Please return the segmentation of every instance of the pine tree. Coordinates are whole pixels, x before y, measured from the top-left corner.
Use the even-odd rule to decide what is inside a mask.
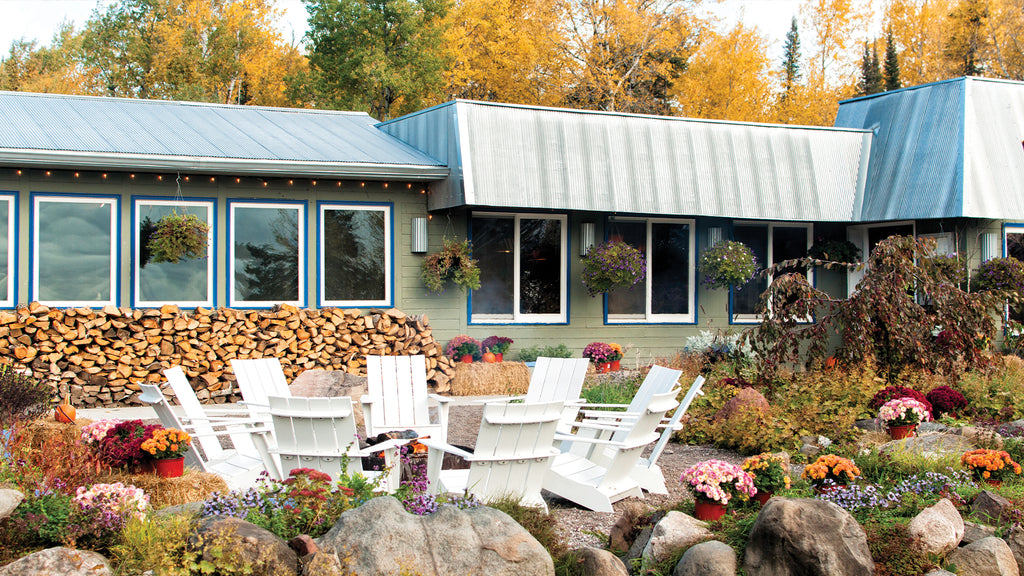
[[[860,95],[868,95],[878,93],[884,91],[884,86],[883,79],[877,52],[877,49],[870,48],[865,40],[861,66],[861,77],[858,83],[858,91]]]
[[[784,48],[783,77],[783,89],[782,100],[785,100],[799,80],[801,74],[799,60],[800,42],[796,16],[792,17],[791,30],[787,32]]]
[[[884,81],[884,89],[887,91],[901,88],[900,72],[897,52],[894,38],[891,27],[886,31],[886,46],[883,71]]]

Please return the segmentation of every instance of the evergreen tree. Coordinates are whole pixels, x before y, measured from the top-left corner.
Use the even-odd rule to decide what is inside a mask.
[[[792,17],[791,30],[787,32],[784,48],[783,77],[783,90],[782,99],[785,100],[799,80],[801,74],[800,70],[799,57],[800,42],[796,16]]]
[[[981,75],[983,71],[983,53],[988,43],[985,31],[989,17],[988,4],[983,0],[962,0],[949,16],[953,30],[947,42],[944,53],[947,60],[951,61],[957,74],[964,76],[974,76]]]
[[[868,95],[878,93],[884,91],[884,83],[877,52],[877,49],[870,48],[865,40],[861,66],[861,75],[858,85],[858,93],[861,95]]]
[[[901,88],[900,72],[897,52],[894,38],[891,27],[886,31],[886,46],[883,70],[884,82],[884,89],[887,91]]]

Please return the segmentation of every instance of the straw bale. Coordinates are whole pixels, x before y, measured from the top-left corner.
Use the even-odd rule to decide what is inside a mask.
[[[458,396],[500,395],[512,395],[525,394],[529,386],[530,376],[529,368],[522,362],[479,363],[470,364],[458,362],[455,365],[455,374],[452,380],[451,394]]]
[[[163,508],[169,506],[204,501],[214,492],[228,493],[229,489],[223,478],[216,474],[186,469],[185,474],[177,478],[165,478],[153,473],[141,474],[115,473],[104,476],[96,482],[108,483],[119,482],[130,484],[142,489],[150,498],[150,504],[155,509]]]
[[[25,428],[26,440],[31,449],[43,449],[57,441],[67,444],[73,444],[81,437],[81,427],[93,421],[86,418],[79,418],[73,423],[64,423],[58,422],[51,418],[40,418],[29,423]]]

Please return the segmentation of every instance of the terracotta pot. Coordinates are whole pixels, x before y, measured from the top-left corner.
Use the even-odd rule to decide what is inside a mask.
[[[990,478],[985,480],[986,483],[991,486],[996,487],[1001,487],[1004,481],[997,479]]]
[[[699,520],[706,521],[716,521],[723,517],[726,511],[726,505],[718,502],[698,497],[695,501],[694,510],[694,517]]]
[[[497,362],[499,363],[503,361],[503,353],[495,353],[496,361]]]
[[[915,436],[915,430],[918,425],[914,424],[913,425],[899,426],[890,426],[888,429],[890,436],[893,440],[898,440]]]
[[[611,371],[611,364],[610,362],[606,362],[598,365],[598,372],[603,374]]]
[[[621,363],[620,365],[621,360],[615,360],[611,362],[611,371],[620,371],[621,367]]]
[[[462,363],[471,363],[473,362],[473,358],[472,354],[468,354],[461,356],[461,358],[460,359]]]
[[[184,467],[184,457],[178,457],[180,458],[162,459],[155,460],[156,471],[162,478],[171,478],[180,477],[183,475]]]
[[[773,492],[767,491],[762,491],[760,490],[755,494],[754,499],[758,502],[763,506],[766,504],[769,499],[773,496]]]

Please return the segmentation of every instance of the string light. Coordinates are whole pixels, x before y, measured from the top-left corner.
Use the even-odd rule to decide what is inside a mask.
[[[336,185],[337,187],[341,187],[341,181],[338,181]]]
[[[388,183],[386,182],[383,183],[383,188],[388,188]]]
[[[236,184],[240,183],[240,178],[236,177],[235,180]]]
[[[79,172],[75,172],[74,175],[75,178],[79,178],[80,174]]]
[[[157,177],[158,181],[162,181],[163,180],[163,176],[162,175],[158,175]]]
[[[288,182],[289,185],[293,185],[294,181],[290,179]]]
[[[432,214],[428,214],[428,220],[432,220],[433,216]]]
[[[106,179],[108,177],[107,173],[103,173],[102,176],[103,179]]]
[[[131,174],[130,175],[130,179],[134,180],[135,178],[135,174],[133,173]]]
[[[51,175],[51,171],[46,171],[45,174],[46,176],[50,176]]]
[[[411,189],[412,187],[412,183],[408,183],[407,186],[408,189]]]
[[[210,177],[210,182],[213,183],[217,180],[216,179],[215,177]]]
[[[187,183],[188,182],[190,181],[190,177],[189,176],[185,176],[184,179]]]
[[[263,184],[264,187],[267,187],[268,185],[268,183],[265,179],[262,184]]]
[[[360,185],[361,187],[365,187],[365,182],[361,182]]]
[[[316,186],[317,185],[317,181],[316,180],[312,180],[311,182],[312,186]]]
[[[22,170],[18,169],[20,170],[17,170],[17,175],[20,176],[22,175]]]

